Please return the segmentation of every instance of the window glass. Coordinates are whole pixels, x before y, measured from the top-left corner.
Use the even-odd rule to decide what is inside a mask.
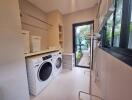
[[[116,5],[116,10],[115,19],[115,23],[114,36],[114,41],[113,46],[115,47],[119,47],[120,37],[121,25],[122,15],[123,1],[124,0],[117,0]]]
[[[131,49],[132,49],[132,6],[131,8],[131,18],[130,27],[129,40],[128,48]]]
[[[105,45],[108,47],[111,47],[112,39],[112,34],[113,20],[113,13],[108,20],[106,26],[106,34],[105,39],[106,37],[105,41]]]
[[[100,46],[105,47],[105,39],[106,29],[106,25],[104,25],[99,33],[101,34],[101,42]]]

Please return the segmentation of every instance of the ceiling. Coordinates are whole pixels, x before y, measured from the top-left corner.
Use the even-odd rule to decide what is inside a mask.
[[[47,12],[47,13],[51,11],[59,9],[57,10],[61,11],[62,14],[66,14],[74,12],[85,9],[93,7],[97,2],[99,0],[27,0],[29,1],[36,6],[45,12]]]

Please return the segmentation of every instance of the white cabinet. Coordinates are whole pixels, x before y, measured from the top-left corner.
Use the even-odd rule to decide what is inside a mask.
[[[71,69],[72,71],[72,69],[75,65],[74,61],[75,62],[74,54],[70,53],[71,54],[67,53],[64,53],[62,57],[63,61],[63,68],[66,69]]]

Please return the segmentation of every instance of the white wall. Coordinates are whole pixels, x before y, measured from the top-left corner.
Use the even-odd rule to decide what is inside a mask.
[[[22,43],[20,38],[21,26],[19,10],[18,0],[0,0],[0,39],[0,100],[29,100],[28,86],[27,79],[26,68],[24,59],[23,48]]]
[[[98,70],[99,80],[100,78],[101,93],[104,99],[105,100],[132,100],[132,67],[124,63],[111,55],[104,51],[98,48],[96,52],[95,57],[94,69]]]

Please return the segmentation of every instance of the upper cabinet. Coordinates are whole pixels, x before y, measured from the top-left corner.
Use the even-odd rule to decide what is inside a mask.
[[[97,18],[99,23],[98,28],[99,31],[105,23],[106,21],[112,13],[114,10],[114,0],[99,0],[99,4]]]
[[[48,20],[48,23],[52,24],[54,26],[50,27],[49,26],[48,33],[48,44],[49,48],[58,48],[62,50],[63,48],[63,32],[64,34],[63,29],[63,17],[61,13],[57,10],[53,11],[49,13],[48,14],[48,18],[47,16]]]

